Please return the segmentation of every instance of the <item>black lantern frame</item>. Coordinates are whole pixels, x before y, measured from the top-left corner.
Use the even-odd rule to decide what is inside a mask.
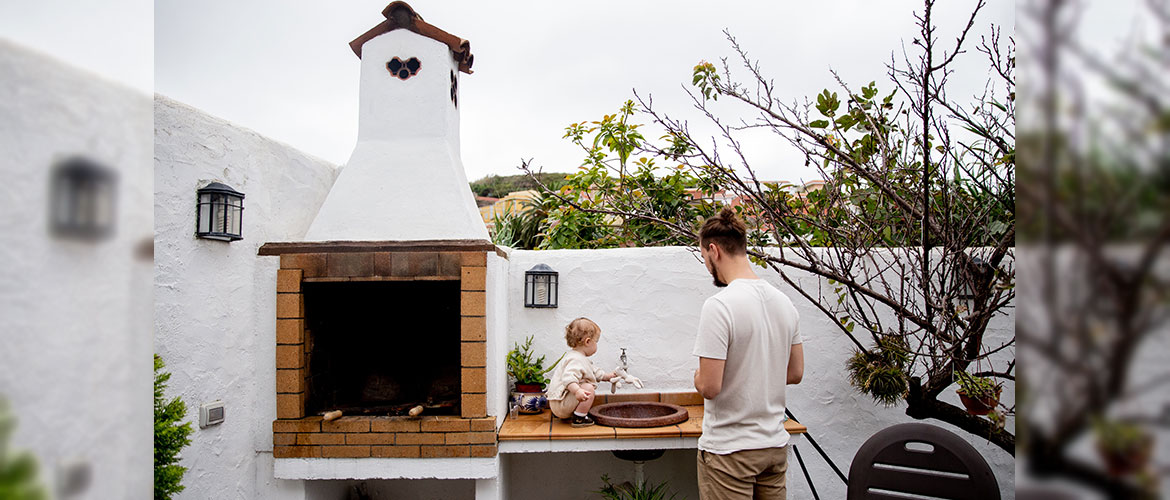
[[[113,234],[116,218],[116,191],[118,176],[114,170],[82,157],[71,157],[53,166],[50,176],[50,232],[60,237],[94,240],[106,238]]]
[[[532,308],[558,308],[559,292],[559,273],[545,264],[539,264],[525,272],[525,307]]]
[[[959,285],[959,290],[957,294],[956,299],[970,311],[974,306],[976,295],[974,288],[976,284],[976,277],[970,276],[957,266],[955,268],[956,279]],[[990,269],[991,265],[976,255],[971,257],[973,265],[978,269],[977,273],[987,273]]]
[[[196,237],[219,240],[228,242],[242,239],[242,216],[243,208],[242,201],[245,195],[222,183],[214,182],[197,191],[197,202]]]

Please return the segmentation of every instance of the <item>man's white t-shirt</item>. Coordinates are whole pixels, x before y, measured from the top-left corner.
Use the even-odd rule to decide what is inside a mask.
[[[803,340],[798,331],[798,313],[790,298],[762,279],[735,279],[723,290],[706,300],[703,306],[693,354],[700,357],[726,360],[721,391],[714,399],[705,400],[702,434],[698,442],[699,449],[716,454],[727,454],[737,451],[786,446],[790,437],[784,428],[787,369],[792,345],[800,344]]]

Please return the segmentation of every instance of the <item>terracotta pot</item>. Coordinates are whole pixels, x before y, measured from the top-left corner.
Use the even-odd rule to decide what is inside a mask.
[[[1109,474],[1114,477],[1122,477],[1131,475],[1144,469],[1149,462],[1152,455],[1152,440],[1147,440],[1135,448],[1122,451],[1109,449],[1101,443],[1097,443],[1097,450]]]
[[[970,397],[961,391],[957,391],[961,401],[966,408],[969,414],[974,415],[988,415],[998,404],[999,390],[994,397],[989,396],[985,396],[981,398],[974,398]]]
[[[545,389],[544,384],[525,384],[515,383],[515,392],[524,393],[543,393]]]

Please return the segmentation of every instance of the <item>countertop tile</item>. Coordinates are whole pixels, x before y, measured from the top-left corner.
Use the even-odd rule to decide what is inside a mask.
[[[596,424],[591,426],[583,427],[572,427],[569,422],[558,418],[552,418],[550,434],[550,438],[554,440],[575,439],[615,439],[617,436],[613,428]]]
[[[500,441],[513,440],[546,440],[550,438],[551,422],[551,413],[546,410],[541,413],[533,415],[521,414],[516,419],[506,418],[497,436]]]

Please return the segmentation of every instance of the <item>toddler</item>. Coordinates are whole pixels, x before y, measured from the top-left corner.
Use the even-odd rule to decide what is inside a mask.
[[[551,378],[547,396],[552,413],[560,418],[571,418],[570,424],[574,427],[582,427],[594,424],[594,420],[587,414],[593,403],[596,386],[601,381],[607,381],[616,376],[616,373],[608,373],[600,369],[596,369],[588,358],[597,351],[597,345],[601,332],[599,326],[589,319],[582,317],[571,321],[565,328],[566,341],[571,350],[567,352]]]

